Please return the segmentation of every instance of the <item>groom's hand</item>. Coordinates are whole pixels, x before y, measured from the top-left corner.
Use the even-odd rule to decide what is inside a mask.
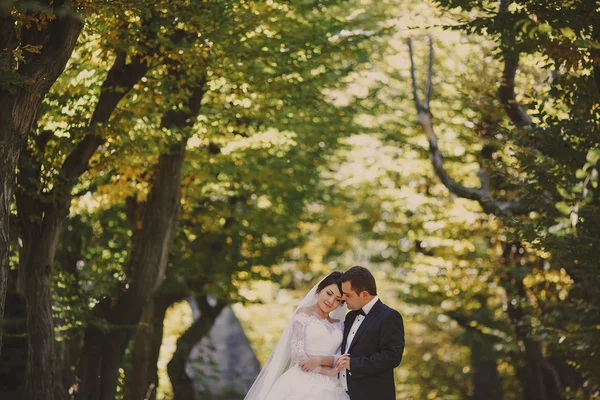
[[[344,354],[338,358],[336,365],[336,369],[339,369],[344,368],[348,370],[350,370],[350,355],[348,354]]]
[[[298,364],[302,370],[302,371],[307,372],[313,371],[314,370],[320,367],[322,361],[321,357],[313,357],[309,359],[304,361],[303,361]]]

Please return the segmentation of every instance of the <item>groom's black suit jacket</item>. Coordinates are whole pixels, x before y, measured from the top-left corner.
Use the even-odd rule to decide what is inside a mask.
[[[387,306],[378,299],[359,327],[349,348],[351,370],[347,372],[348,392],[351,400],[396,400],[393,369],[401,363],[404,347],[404,330],[403,321],[400,313]],[[342,352],[345,350],[347,338],[355,319],[359,315],[357,311],[351,311],[345,318]]]

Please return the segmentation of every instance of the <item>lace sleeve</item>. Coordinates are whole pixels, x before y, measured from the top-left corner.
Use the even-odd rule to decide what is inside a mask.
[[[306,337],[306,327],[310,319],[309,315],[302,313],[298,313],[294,318],[292,327],[291,344],[291,357],[293,363],[298,363],[307,360],[313,356],[306,353],[305,347]]]
[[[337,363],[338,358],[341,356],[343,350],[341,347],[342,344],[340,342],[340,345],[333,356],[333,365],[334,367]],[[343,336],[344,330],[344,321],[340,321],[339,323],[338,321],[338,327],[339,328]]]

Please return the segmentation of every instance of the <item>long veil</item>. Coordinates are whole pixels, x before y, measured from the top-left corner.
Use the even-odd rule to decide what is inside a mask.
[[[291,357],[291,334],[293,322],[293,318],[300,309],[316,304],[318,299],[317,289],[323,278],[314,286],[301,301],[295,310],[293,315],[276,345],[273,351],[250,389],[243,400],[264,400],[278,378],[290,367]],[[330,318],[342,320],[347,312],[347,305],[344,303],[330,314]]]

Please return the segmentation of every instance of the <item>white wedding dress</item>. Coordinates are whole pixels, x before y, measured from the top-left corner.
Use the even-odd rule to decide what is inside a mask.
[[[317,373],[318,368],[312,372],[304,372],[297,364],[314,356],[328,356],[339,355],[343,336],[343,320],[348,309],[344,303],[329,314],[329,318],[321,318],[313,307],[318,303],[318,288],[323,279],[315,285],[301,301],[267,361],[243,400],[349,400],[349,397],[336,376],[331,377]]]
[[[332,377],[313,372],[303,372],[297,364],[315,356],[326,356],[339,355],[343,334],[343,322],[341,321],[320,318],[314,311],[303,309],[296,313],[292,320],[291,343],[291,358],[292,366],[276,380],[265,400],[349,400],[349,397],[341,385],[337,376]]]

